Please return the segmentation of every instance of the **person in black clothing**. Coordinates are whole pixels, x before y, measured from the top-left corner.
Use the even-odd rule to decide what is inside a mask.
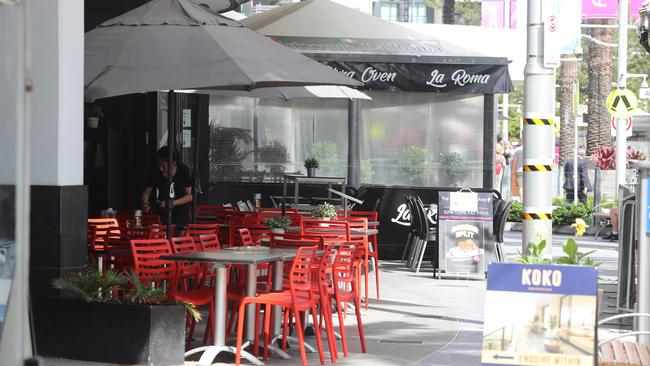
[[[188,167],[177,161],[178,157],[175,151],[173,152],[172,175],[172,185],[174,196],[172,218],[172,223],[176,225],[176,231],[179,235],[183,234],[186,225],[191,222],[190,204],[193,200],[191,175]],[[161,223],[166,224],[168,211],[166,206],[170,191],[167,179],[169,166],[168,161],[168,147],[164,146],[158,150],[156,157],[159,170],[154,174],[142,193],[142,207],[143,211],[148,212],[152,210],[161,217]],[[152,200],[151,195],[155,188],[155,195]]]
[[[587,161],[584,157],[585,153],[584,148],[580,147],[578,150],[578,160],[577,158],[578,166],[578,198],[581,203],[586,203],[587,192],[593,190],[588,176]],[[573,159],[567,159],[565,166],[565,182],[563,188],[565,189],[567,202],[571,203],[574,199],[574,163]]]

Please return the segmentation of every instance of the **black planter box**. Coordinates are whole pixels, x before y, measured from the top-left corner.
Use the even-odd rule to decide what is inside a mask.
[[[49,297],[33,299],[33,315],[37,354],[43,356],[122,364],[182,365],[184,361],[185,311],[183,305],[152,305],[101,303],[88,303],[80,299]]]

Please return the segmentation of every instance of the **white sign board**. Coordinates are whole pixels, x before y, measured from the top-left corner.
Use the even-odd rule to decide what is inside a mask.
[[[190,126],[191,128],[191,109],[183,109],[182,112],[183,127],[189,128]]]
[[[551,68],[556,68],[560,66],[561,42],[561,29],[562,25],[560,20],[559,11],[559,3],[555,0],[548,0],[543,2],[543,15],[544,29],[543,33],[544,53],[544,67]]]
[[[450,210],[457,212],[478,212],[478,198],[477,193],[471,192],[450,192]]]
[[[650,88],[646,87],[641,87],[639,90],[639,99],[650,99]]]

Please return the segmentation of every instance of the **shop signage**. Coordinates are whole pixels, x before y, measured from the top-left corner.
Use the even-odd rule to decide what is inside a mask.
[[[489,265],[487,288],[485,299],[485,311],[481,365],[518,365],[527,366],[558,365],[562,366],[577,365],[593,365],[595,360],[597,303],[597,269],[590,266],[540,265],[495,263]]]
[[[453,273],[484,274],[488,262],[493,258],[493,240],[492,236],[493,222],[493,199],[491,193],[464,192],[447,192],[439,192],[439,258],[440,270],[446,273]]]
[[[406,63],[390,63],[335,61],[321,61],[322,63],[347,76],[363,82],[365,84],[359,89],[366,90],[411,91],[428,92],[455,92],[481,94],[503,93],[508,91],[510,83],[506,65],[461,65]]]
[[[582,0],[582,15],[583,19],[609,19],[618,17],[618,0]],[[634,19],[639,18],[639,10],[645,0],[630,0],[629,7],[629,16]]]

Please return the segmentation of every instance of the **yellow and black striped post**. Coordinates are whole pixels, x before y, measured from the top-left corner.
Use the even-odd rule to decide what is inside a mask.
[[[522,253],[528,253],[530,244],[546,240],[548,244],[544,250],[543,256],[551,258],[552,254],[552,172],[554,168],[554,134],[555,98],[555,79],[553,67],[560,66],[549,62],[545,62],[543,42],[544,26],[544,18],[542,12],[542,0],[527,0],[527,7],[527,62],[524,72],[524,76],[523,165],[523,226]],[[547,56],[547,61],[553,59]]]

